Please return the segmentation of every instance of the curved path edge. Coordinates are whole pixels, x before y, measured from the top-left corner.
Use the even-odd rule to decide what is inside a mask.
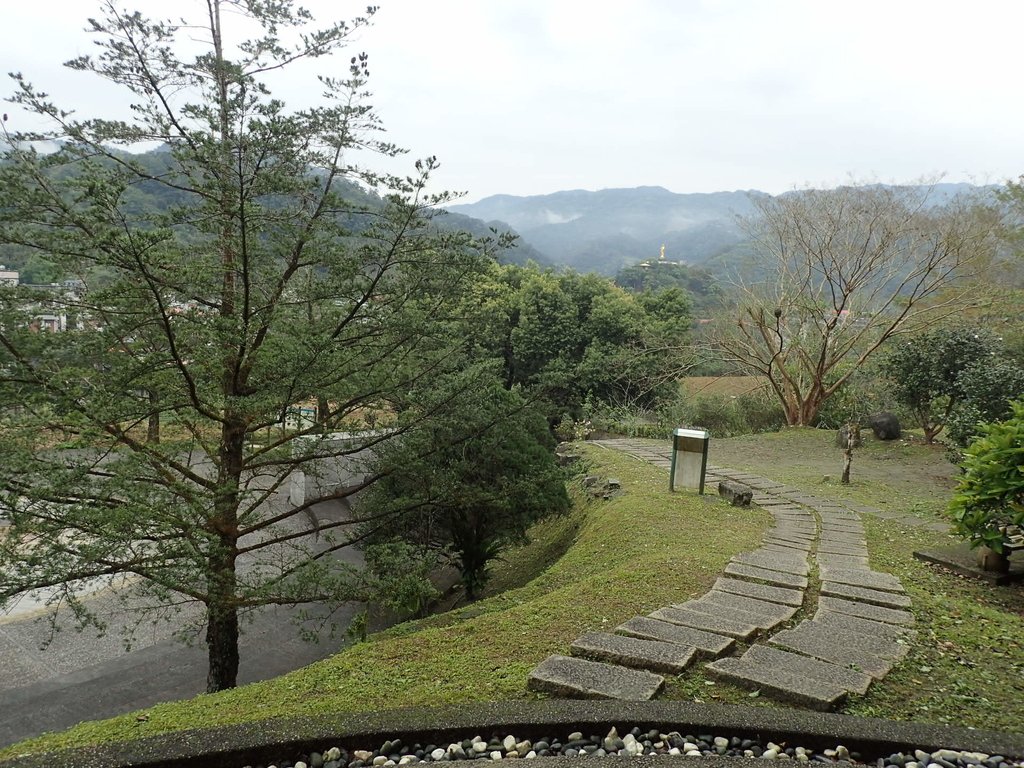
[[[197,729],[156,736],[136,741],[0,760],[0,768],[39,768],[66,765],[78,768],[217,768],[277,760],[330,746],[353,747],[378,744],[395,736],[438,739],[499,731],[527,735],[556,727],[561,729],[607,731],[611,726],[640,725],[669,729],[720,731],[743,737],[764,737],[780,740],[798,739],[808,747],[823,748],[842,744],[866,754],[882,754],[906,748],[970,750],[1016,758],[1024,755],[1024,735],[784,709],[662,701],[637,702],[549,700],[488,703],[439,708],[413,708],[325,717],[278,719],[210,729]],[[604,766],[620,761],[631,768],[645,768],[645,761],[656,761],[657,766],[692,764],[692,758],[661,756],[654,758],[599,758]],[[751,766],[751,759],[706,757],[700,764],[702,768]],[[564,757],[535,758],[533,768],[565,766]]]

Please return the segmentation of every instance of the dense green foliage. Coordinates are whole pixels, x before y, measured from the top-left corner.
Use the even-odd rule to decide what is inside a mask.
[[[985,545],[997,552],[1002,552],[1007,539],[1007,526],[1024,527],[1024,400],[1012,403],[1012,415],[1004,421],[982,424],[979,429],[980,435],[966,450],[961,466],[963,471],[950,506],[956,532],[968,539],[972,546]]]
[[[506,388],[521,387],[539,402],[552,426],[564,417],[579,418],[587,401],[626,407],[647,407],[675,396],[676,383],[692,359],[690,336],[691,311],[687,296],[677,287],[636,296],[614,286],[609,279],[597,275],[543,270],[536,266],[494,266],[473,288],[464,305],[474,321],[464,329],[471,358],[496,362]]]
[[[359,503],[359,510],[370,509],[376,518],[384,509],[393,510],[384,529],[373,531],[373,538],[397,536],[426,550],[451,551],[459,568],[468,598],[474,600],[486,584],[489,565],[508,545],[522,541],[529,526],[547,516],[565,512],[568,507],[565,478],[553,459],[553,441],[545,419],[525,402],[516,390],[505,390],[496,383],[462,397],[459,420],[427,421],[381,452],[377,466],[382,478]]]
[[[940,328],[908,338],[890,349],[882,362],[882,371],[888,378],[894,397],[911,415],[924,432],[926,442],[931,443],[947,424],[951,416],[966,399],[968,391],[972,389],[972,380],[984,375],[984,370],[995,363],[1000,344],[994,335],[981,329],[971,328]]]
[[[661,263],[650,259],[645,265],[636,264],[622,269],[615,275],[615,282],[619,286],[636,293],[650,292],[655,293],[668,289],[675,288],[684,291],[693,303],[693,313],[695,317],[705,317],[718,307],[722,297],[722,291],[717,279],[709,270],[680,263]]]

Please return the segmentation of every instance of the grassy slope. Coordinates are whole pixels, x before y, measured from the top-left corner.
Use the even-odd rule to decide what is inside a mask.
[[[550,541],[579,525],[576,540],[560,559],[529,583],[455,612],[393,628],[328,659],[279,678],[217,694],[148,708],[143,719],[135,713],[103,722],[83,724],[65,733],[41,737],[0,751],[0,756],[108,741],[126,740],[199,725],[211,726],[280,716],[383,709],[412,705],[527,698],[525,683],[529,670],[550,653],[566,653],[572,640],[584,631],[613,627],[627,618],[705,592],[734,553],[755,547],[769,519],[765,512],[730,508],[716,498],[668,493],[666,472],[623,455],[590,446],[589,455],[600,464],[599,473],[619,478],[625,492],[618,498],[578,505],[575,520],[553,521],[536,533],[537,545],[512,554],[498,578],[512,579],[551,556]]]
[[[212,725],[284,715],[378,709],[415,704],[525,698],[524,679],[531,666],[551,652],[565,652],[573,638],[585,630],[610,627],[630,616],[704,592],[734,552],[754,548],[769,517],[761,511],[728,509],[714,499],[667,493],[665,472],[618,454],[589,448],[600,472],[622,479],[626,494],[614,500],[578,506],[572,517],[546,522],[534,532],[535,543],[514,553],[496,569],[495,580],[509,591],[450,613],[400,625],[326,661],[275,680],[224,693],[150,708],[143,723],[134,714],[24,743],[0,755],[135,737],[202,724]],[[844,709],[847,713],[1024,732],[1024,587],[993,588],[913,560],[912,550],[951,543],[945,535],[865,516],[872,567],[899,575],[912,598],[920,632],[907,658],[865,696],[852,699]],[[855,454],[851,486],[837,484],[842,459],[828,432],[790,429],[780,433],[713,441],[711,462],[760,473],[826,497],[844,498],[934,521],[944,509],[955,472],[936,447],[868,440]],[[666,697],[774,706],[770,700],[707,679],[699,666],[668,684]],[[576,541],[555,564],[527,583],[524,579],[562,552],[561,540],[575,534]]]

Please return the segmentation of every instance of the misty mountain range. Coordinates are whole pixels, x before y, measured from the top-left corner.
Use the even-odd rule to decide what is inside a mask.
[[[486,221],[491,226],[518,231],[522,245],[543,256],[541,262],[569,266],[581,272],[594,271],[613,276],[621,267],[658,257],[663,244],[666,259],[702,267],[729,260],[729,253],[746,239],[739,221],[755,213],[754,199],[768,194],[754,190],[726,192],[678,194],[657,186],[594,191],[574,190],[534,196],[494,195],[474,203],[449,206],[451,212]],[[939,184],[929,189],[929,204],[938,205],[963,192],[977,189],[970,184]],[[520,252],[514,260],[521,261],[526,254]]]

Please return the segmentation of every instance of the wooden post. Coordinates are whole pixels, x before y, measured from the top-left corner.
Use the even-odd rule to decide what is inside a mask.
[[[859,424],[850,422],[846,426],[846,444],[844,450],[844,463],[841,484],[849,484],[850,480],[850,473],[854,447],[859,437]]]

